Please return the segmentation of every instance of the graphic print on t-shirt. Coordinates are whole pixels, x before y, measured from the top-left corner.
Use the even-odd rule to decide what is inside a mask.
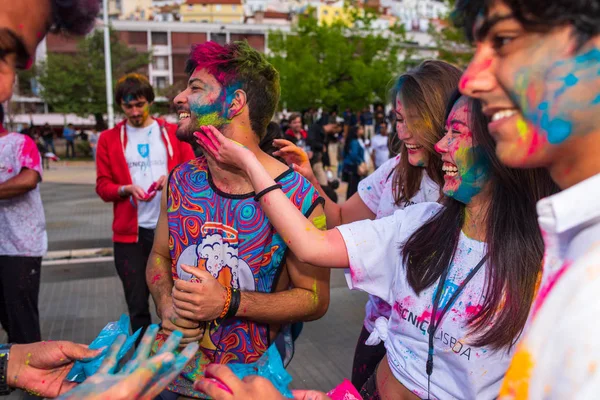
[[[248,264],[243,259],[238,257],[238,233],[234,228],[215,222],[207,222],[202,226],[200,241],[189,246],[183,250],[176,262],[178,278],[195,283],[200,283],[198,279],[181,268],[182,264],[201,269],[208,272],[224,286],[239,289],[243,291],[256,291],[253,272]],[[217,350],[215,343],[219,343],[218,323],[214,321],[205,323],[204,329],[205,333],[199,346],[209,350]]]
[[[127,142],[125,154],[128,167],[133,183],[141,187],[144,191],[148,191],[152,184],[162,176],[167,176],[167,154],[166,147],[163,141],[161,129],[158,123],[155,121],[150,126],[142,128],[137,128],[126,125]],[[145,202],[141,201],[137,203],[138,218],[138,225],[147,229],[154,229],[156,225],[160,211],[160,195],[156,195],[152,200]]]
[[[138,152],[142,158],[147,158],[149,154],[149,144],[145,143],[143,144],[138,144]],[[142,168],[144,167],[143,165]]]

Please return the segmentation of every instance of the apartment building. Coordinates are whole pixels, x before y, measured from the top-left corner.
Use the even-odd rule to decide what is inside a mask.
[[[242,4],[242,0],[187,0],[185,3],[180,5],[180,11],[181,21],[186,22],[221,23],[231,24],[244,22],[244,9]]]

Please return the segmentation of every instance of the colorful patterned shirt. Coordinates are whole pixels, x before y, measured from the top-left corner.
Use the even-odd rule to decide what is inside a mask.
[[[175,167],[168,182],[168,204],[169,245],[172,261],[173,280],[184,279],[192,282],[192,276],[181,269],[181,263],[209,271],[221,284],[245,291],[271,292],[285,262],[286,243],[270,223],[260,204],[253,199],[254,193],[234,195],[220,191],[213,183],[204,156]],[[208,363],[251,363],[257,361],[270,345],[269,325],[242,319],[231,318],[218,324],[214,321],[205,323],[205,331],[198,354],[186,367],[180,376],[169,386],[169,390],[186,396],[203,398],[202,394],[193,390],[193,384]],[[282,185],[284,192],[305,216],[309,216],[322,201],[314,187],[304,178],[290,168],[275,180]],[[289,329],[281,329],[289,334]]]
[[[34,189],[13,198],[0,200],[0,224],[2,231],[0,238],[0,255],[36,257],[43,257],[47,250],[47,237],[45,225],[45,217],[39,188],[39,184]],[[0,138],[0,182],[5,182],[21,173],[22,169],[26,168],[37,172],[41,180],[42,174],[41,158],[35,142],[29,136],[17,133],[10,133]]]

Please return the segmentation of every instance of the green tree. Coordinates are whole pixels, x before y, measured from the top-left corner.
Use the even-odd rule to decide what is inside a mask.
[[[405,60],[410,57],[411,51],[404,45],[405,34],[402,28],[396,27],[385,32],[376,31],[373,27],[374,16],[369,12],[363,13],[353,12],[351,27],[339,21],[329,25],[320,25],[310,12],[301,17],[292,33],[272,32],[269,35],[270,60],[280,73],[281,81],[281,107],[285,106],[290,110],[300,110],[321,105],[327,109],[337,106],[341,108],[350,107],[355,110],[377,101],[386,101],[391,81],[396,76],[405,71]]]
[[[443,60],[456,65],[464,69],[473,57],[473,48],[466,38],[462,29],[454,27],[452,16],[452,11],[456,0],[445,0],[450,12],[445,17],[441,19],[439,25],[434,24],[430,24],[429,33],[433,37],[438,55],[438,59]]]
[[[46,61],[39,66],[39,82],[41,86],[41,96],[56,113],[74,113],[81,116],[86,116],[93,114],[96,118],[97,125],[104,125],[103,118],[107,106],[106,99],[105,65],[104,50],[104,39],[102,30],[96,30],[90,35],[78,42],[77,51],[74,55],[49,53]],[[110,31],[113,86],[118,78],[127,73],[138,71],[150,64],[151,56],[149,52],[139,52],[119,41],[115,31]]]

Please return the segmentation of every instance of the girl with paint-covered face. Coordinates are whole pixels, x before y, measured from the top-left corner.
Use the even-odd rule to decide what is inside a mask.
[[[429,398],[447,398],[490,399],[495,397],[508,365],[513,347],[526,321],[542,262],[543,246],[535,216],[535,202],[556,190],[547,173],[541,170],[512,170],[500,164],[495,154],[494,143],[486,129],[486,120],[477,101],[459,97],[457,93],[450,103],[446,121],[445,137],[436,145],[444,161],[445,178],[443,203],[422,203],[397,211],[391,216],[373,221],[366,220],[344,225],[324,232],[315,229],[305,217],[295,209],[248,150],[234,144],[212,127],[205,127],[195,135],[207,154],[219,163],[241,169],[251,180],[260,203],[274,226],[299,258],[314,265],[331,268],[350,268],[349,286],[379,297],[392,306],[390,318],[378,318],[369,343],[384,341],[387,353],[374,375],[366,382],[361,391],[364,398],[406,399]]]
[[[390,94],[391,103],[394,109],[396,132],[402,143],[400,154],[384,163],[373,173],[358,182],[358,192],[351,196],[347,196],[347,201],[340,205],[329,199],[314,175],[307,155],[302,149],[284,140],[276,140],[275,145],[281,148],[275,155],[282,157],[318,189],[320,195],[327,199],[325,206],[327,225],[330,229],[342,224],[367,219],[374,220],[392,215],[395,211],[417,203],[438,201],[441,196],[441,188],[443,184],[442,163],[434,148],[444,131],[446,106],[452,94],[456,89],[461,72],[458,68],[440,60],[428,60],[398,77],[395,81]],[[375,328],[377,318],[390,316],[391,305],[371,294],[365,308],[365,318],[356,346],[352,371],[352,382],[359,390],[373,373],[386,353],[383,343],[371,346],[366,343]],[[346,137],[346,142],[349,148],[350,139]]]

